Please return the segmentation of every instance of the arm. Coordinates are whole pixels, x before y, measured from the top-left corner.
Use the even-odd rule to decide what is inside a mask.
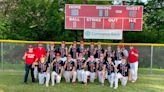
[[[70,53],[72,46],[71,44],[68,50],[68,53]]]
[[[62,76],[64,70],[62,65],[61,72],[59,75]]]
[[[25,53],[22,58],[24,61],[26,59],[27,53]]]
[[[68,54],[68,49],[69,48],[65,47],[66,51],[66,57]]]

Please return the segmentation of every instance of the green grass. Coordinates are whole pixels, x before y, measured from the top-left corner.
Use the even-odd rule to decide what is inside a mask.
[[[123,86],[119,85],[118,89],[115,90],[109,87],[109,85],[107,81],[105,81],[105,86],[102,87],[97,81],[93,84],[90,83],[86,86],[81,85],[83,84],[77,83],[75,84],[77,85],[73,85],[69,83],[65,83],[63,79],[62,80],[61,84],[55,85],[54,87],[50,86],[49,87],[45,87],[45,85],[40,85],[37,83],[33,84],[32,85],[31,80],[29,77],[28,84],[24,84],[20,83],[23,81],[24,72],[20,71],[21,72],[15,71],[0,71],[0,92],[164,92],[164,76],[145,76],[139,75],[138,81],[135,83],[128,82],[127,86],[125,87],[121,87]],[[160,70],[155,69],[154,72],[157,72],[157,74],[163,74],[164,70],[160,69]],[[147,69],[142,69],[142,68],[138,71],[142,74],[144,74]]]

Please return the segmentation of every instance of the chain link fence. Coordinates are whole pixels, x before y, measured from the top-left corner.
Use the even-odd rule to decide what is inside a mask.
[[[138,49],[139,53],[139,74],[155,74],[153,75],[160,74],[164,74],[164,45],[160,45],[146,44],[141,44],[139,45],[134,45],[135,48]],[[33,44],[34,47],[37,46],[37,42],[31,42],[33,43],[27,42],[29,43],[17,42],[0,42],[0,70],[8,70],[23,71],[24,69],[24,64],[25,62],[22,58],[23,55],[26,50],[27,52],[27,47],[29,44]],[[113,50],[116,50],[116,46],[120,44],[113,44],[112,47]],[[60,42],[57,42],[55,46],[55,47],[59,47],[60,46]],[[103,44],[102,43],[102,46],[105,50],[107,46],[108,45]],[[129,46],[125,44],[125,48],[129,51]],[[69,44],[71,44],[71,42],[68,42],[66,46],[69,48]],[[89,45],[90,44],[85,44],[85,48],[87,48]],[[46,41],[44,44],[45,49],[47,46]]]

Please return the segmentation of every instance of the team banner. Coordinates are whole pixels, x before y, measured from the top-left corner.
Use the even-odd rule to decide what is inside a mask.
[[[122,40],[123,31],[122,30],[118,30],[114,29],[113,30],[105,29],[84,29],[84,39],[111,39],[118,40]]]

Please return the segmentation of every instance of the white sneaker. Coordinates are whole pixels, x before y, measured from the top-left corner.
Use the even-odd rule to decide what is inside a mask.
[[[113,85],[110,85],[110,88],[113,88]]]
[[[137,82],[133,80],[132,83],[133,83]]]
[[[49,85],[46,85],[47,88]]]
[[[114,87],[114,89],[117,89],[119,87]]]

